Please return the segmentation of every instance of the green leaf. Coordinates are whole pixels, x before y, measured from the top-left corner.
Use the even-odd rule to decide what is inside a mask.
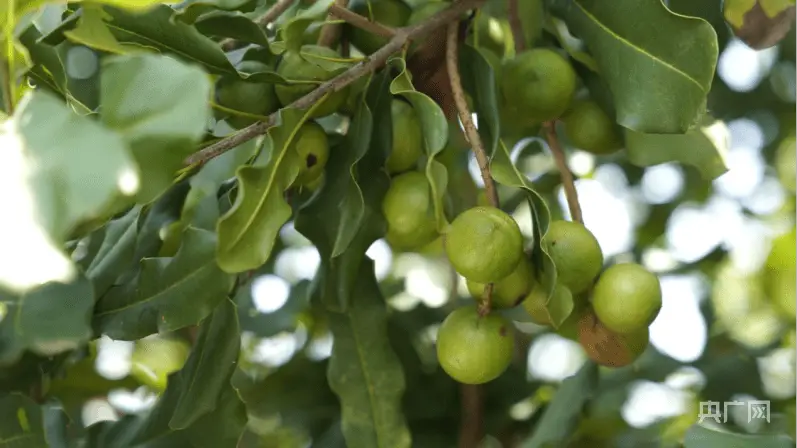
[[[232,38],[243,42],[256,44],[269,49],[270,44],[263,28],[246,16],[239,12],[214,11],[200,17],[194,24],[197,30],[206,35],[218,36]]]
[[[552,0],[552,11],[565,19],[569,29],[584,40],[602,75],[611,89],[617,110],[616,121],[623,126],[638,132],[679,134],[687,132],[705,111],[706,97],[711,87],[718,56],[717,36],[712,26],[703,19],[674,14],[660,0],[641,2],[634,0],[601,1],[597,0]]]
[[[26,48],[29,57],[33,65],[26,74],[34,79],[37,85],[46,87],[66,98],[68,92],[67,87],[68,80],[63,63],[56,49],[51,46],[43,44],[38,41],[42,36],[35,26],[31,25],[25,31],[20,34],[19,39],[20,43]]]
[[[123,54],[133,52],[139,52],[145,50],[137,46],[125,45],[119,42],[109,28],[106,22],[110,17],[103,9],[101,5],[97,4],[88,3],[82,6],[81,13],[76,27],[70,30],[64,31],[64,36],[72,42],[105,52],[116,54]]]
[[[724,122],[705,116],[701,123],[700,127],[693,129],[684,134],[645,134],[626,129],[625,138],[628,160],[638,166],[649,166],[667,162],[678,162],[693,166],[698,169],[706,180],[712,180],[727,172],[726,156],[730,139],[730,133]]]
[[[233,278],[220,270],[215,261],[216,235],[209,231],[189,227],[184,232],[183,243],[175,256],[170,258],[146,258],[141,261],[141,270],[130,282],[113,288],[97,302],[94,318],[94,326],[97,332],[106,334],[113,339],[126,340],[139,339],[152,334],[177,330],[187,326],[196,324],[210,314],[215,307],[224,299],[232,287]]]
[[[571,35],[565,22],[550,15],[544,28],[554,35],[561,46],[573,59],[579,62],[594,72],[598,72],[599,70],[595,59],[588,53],[584,50],[584,42]]]
[[[0,236],[0,285],[21,292],[50,281],[68,282],[76,275],[75,266],[62,251],[61,245],[74,229],[87,222],[104,218],[113,212],[124,194],[134,194],[138,183],[137,169],[121,137],[89,119],[77,115],[49,92],[31,92],[20,102],[14,118],[5,122],[0,130],[0,186],[6,198],[18,198],[4,205],[4,231]]]
[[[346,310],[360,265],[369,246],[386,232],[386,224],[381,212],[381,204],[389,186],[389,178],[383,168],[392,144],[391,96],[388,88],[390,80],[386,70],[371,79],[366,91],[365,99],[357,108],[346,138],[342,144],[333,149],[337,157],[331,157],[325,168],[326,183],[318,194],[299,210],[294,226],[317,247],[321,260],[316,282],[319,286],[321,301],[328,307],[339,310]]]
[[[91,316],[94,304],[94,292],[90,281],[81,275],[70,284],[51,282],[17,296],[0,292],[0,311],[4,315],[0,322],[0,365],[6,365],[17,361],[25,350],[30,350],[40,355],[51,356],[77,348],[92,337]]]
[[[710,428],[696,423],[690,427],[686,432],[684,440],[684,448],[723,448],[727,447],[740,448],[790,448],[795,446],[794,441],[786,435],[778,434],[762,434],[758,435],[748,434],[733,433],[720,428]]]
[[[95,293],[98,297],[104,295],[124,270],[133,266],[135,250],[138,234],[138,225],[141,214],[141,208],[137,206],[132,209],[122,217],[107,223],[103,237],[102,244],[86,269],[86,274],[93,284]]]
[[[250,0],[187,0],[181,3],[179,10],[174,13],[174,20],[178,20],[187,24],[195,24],[200,17],[206,14],[211,14],[217,11],[247,11],[251,10],[250,4],[254,2]]]
[[[473,99],[475,112],[478,117],[478,131],[488,156],[494,154],[498,145],[500,134],[500,119],[498,109],[498,103],[496,91],[496,81],[493,68],[479,50],[468,45],[460,45],[460,71],[462,78],[463,88]]]
[[[537,422],[530,438],[521,445],[522,448],[542,448],[551,444],[555,446],[564,446],[569,438],[574,432],[581,418],[582,408],[590,398],[598,383],[598,366],[588,360],[575,375],[564,380],[546,409],[542,416]]]
[[[11,448],[18,447],[23,448],[50,448],[60,446],[66,446],[64,440],[58,435],[65,428],[57,426],[58,422],[65,422],[69,420],[60,407],[50,404],[40,406],[31,399],[21,394],[14,393],[0,395],[0,446]]]
[[[207,101],[211,94],[211,84],[206,74],[197,66],[185,64],[167,56],[144,54],[132,56],[117,56],[105,60],[102,67],[101,88],[101,118],[108,127],[118,130],[129,144],[143,174],[147,180],[142,186],[137,198],[139,202],[148,202],[154,199],[173,183],[175,173],[182,165],[185,158],[195,150],[195,146],[204,135],[210,111]]]
[[[201,418],[216,409],[219,399],[225,390],[232,387],[230,381],[237,364],[240,347],[240,332],[235,305],[229,300],[225,299],[211,315],[203,321],[196,341],[183,368],[169,376],[168,386],[147,419],[140,424],[134,441],[139,443],[160,436],[165,432],[187,429]]]
[[[291,209],[284,197],[284,193],[295,180],[301,167],[301,160],[293,145],[298,130],[320,102],[306,110],[284,108],[279,111],[278,124],[270,128],[265,138],[263,152],[270,155],[268,162],[262,165],[249,165],[240,167],[236,174],[238,181],[238,193],[232,208],[219,219],[217,227],[219,236],[217,255],[218,264],[225,272],[237,273],[255,269],[267,261],[271,254],[275,239],[281,227],[287,222],[291,215]]]
[[[117,41],[123,44],[134,44],[138,46],[170,55],[184,62],[200,65],[212,74],[235,74],[236,71],[217,43],[202,34],[192,26],[171,19],[175,10],[166,5],[159,5],[149,10],[135,13],[121,9],[110,7],[104,8],[111,20],[107,24]]]
[[[329,322],[334,340],[328,373],[329,385],[341,401],[342,427],[347,446],[352,448],[392,447],[391,448],[411,447],[411,436],[402,411],[402,399],[405,388],[405,380],[401,364],[387,337],[387,310],[374,275],[372,260],[363,260],[352,293],[350,305],[346,313],[328,312]]]
[[[304,34],[307,28],[314,22],[326,17],[327,11],[334,0],[319,0],[311,6],[297,14],[285,23],[281,28],[281,37],[284,42],[286,51],[299,52],[304,43]]]
[[[188,447],[205,448],[235,448],[246,425],[247,418],[244,404],[231,384],[231,378],[239,354],[240,336],[235,307],[230,300],[224,300],[202,324],[197,341],[183,369],[170,375],[167,388],[153,409],[144,415],[129,415],[114,423],[102,423],[89,428],[94,446],[130,446],[152,448]]]
[[[395,95],[400,95],[412,104],[421,124],[424,143],[424,148],[427,158],[425,169],[426,176],[429,181],[433,200],[435,217],[437,224],[438,231],[442,233],[448,224],[443,203],[448,182],[448,173],[444,165],[434,159],[444,148],[448,139],[448,123],[442,110],[436,102],[426,95],[414,89],[405,61],[400,58],[392,58],[389,62],[399,73],[390,85],[390,92]]]
[[[554,328],[558,328],[571,313],[574,305],[571,297],[565,297],[552,295],[557,281],[556,268],[551,257],[541,243],[543,238],[547,232],[550,219],[550,211],[545,200],[534,188],[532,184],[525,175],[518,170],[512,162],[510,154],[503,141],[499,141],[499,149],[494,155],[490,165],[491,174],[495,181],[503,185],[521,189],[525,195],[531,210],[533,243],[530,257],[539,284],[547,290],[548,299],[546,303],[546,309]],[[550,300],[554,297],[558,300]]]

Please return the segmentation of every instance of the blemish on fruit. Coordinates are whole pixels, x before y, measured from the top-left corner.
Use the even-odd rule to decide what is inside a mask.
[[[501,326],[499,329],[499,332],[500,336],[504,337],[507,336],[507,329],[505,326]]]
[[[306,159],[306,164],[308,168],[310,168],[316,165],[317,161],[317,157],[313,154],[309,154]]]

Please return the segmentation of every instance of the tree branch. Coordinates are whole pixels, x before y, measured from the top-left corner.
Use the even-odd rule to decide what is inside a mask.
[[[379,50],[336,77],[324,83],[311,92],[287,106],[292,108],[305,109],[322,98],[327,93],[341,90],[359,78],[374,71],[385,63],[389,57],[400,50],[411,39],[420,38],[440,27],[458,19],[461,13],[482,4],[485,0],[462,0],[417,25],[398,29],[392,39]],[[253,124],[189,156],[184,163],[188,165],[205,162],[243,143],[265,133],[276,121],[278,111],[269,116],[267,120]]]
[[[284,13],[296,0],[278,0],[275,4],[264,13],[265,14],[254,21],[260,28],[264,28]],[[223,51],[230,51],[235,49],[236,43],[235,39],[229,38],[220,42]]]
[[[461,407],[463,411],[462,423],[460,429],[459,448],[477,448],[484,437],[483,422],[483,391],[481,385],[474,385],[462,384],[460,388],[461,394]]]
[[[342,25],[335,23],[328,23],[323,26],[318,40],[316,45],[327,47],[333,47],[338,40],[342,33]],[[346,10],[348,4],[348,0],[335,0],[335,3],[330,8],[328,15],[328,20],[334,19],[333,8],[338,8]]]
[[[396,33],[395,29],[392,28],[377,22],[372,21],[367,18],[348,9],[333,4],[329,9],[330,15],[337,17],[356,27],[360,28],[370,33],[383,37],[389,38],[393,37]]]
[[[516,54],[525,50],[525,37],[523,32],[522,23],[519,16],[518,5],[518,0],[508,0],[508,19],[513,37]]]
[[[563,149],[560,144],[556,133],[555,120],[544,123],[547,140],[559,172],[562,184],[566,197],[572,220],[583,224],[583,219],[577,191],[574,182],[574,178],[567,165]]]

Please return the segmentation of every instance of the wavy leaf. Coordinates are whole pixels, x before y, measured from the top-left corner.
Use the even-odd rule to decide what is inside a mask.
[[[533,242],[530,256],[537,280],[547,291],[548,299],[545,306],[554,328],[558,328],[573,311],[574,305],[572,297],[565,295],[553,296],[553,292],[557,281],[557,270],[551,257],[541,243],[548,230],[550,219],[550,211],[544,198],[535,190],[533,185],[524,174],[519,171],[512,163],[510,153],[501,140],[498,149],[491,162],[490,167],[492,176],[496,182],[503,185],[518,188],[524,192],[531,210]],[[559,300],[550,300],[554,297]]]
[[[136,277],[126,284],[111,289],[95,306],[94,325],[97,332],[106,334],[113,339],[126,340],[140,339],[151,334],[176,330],[197,323],[206,317],[226,296],[233,284],[233,277],[220,270],[215,259],[216,235],[209,231],[189,227],[185,232],[183,243],[175,256],[170,258],[146,258],[141,261],[141,268]]]
[[[270,128],[265,138],[262,153],[270,155],[266,164],[241,166],[236,173],[238,181],[238,193],[232,208],[219,219],[217,226],[219,242],[216,254],[219,266],[226,272],[237,273],[255,269],[267,261],[271,254],[275,239],[281,227],[287,222],[291,215],[291,208],[284,198],[284,194],[297,177],[301,167],[301,160],[293,145],[298,130],[309,117],[320,101],[307,110],[284,108],[279,111],[278,124]]]
[[[601,1],[597,0],[551,0],[552,12],[564,18],[570,30],[584,40],[602,75],[611,89],[617,110],[616,120],[622,126],[642,133],[685,133],[695,124],[705,111],[707,95],[711,87],[718,56],[718,46],[716,33],[711,25],[703,19],[674,14],[660,0],[641,2],[634,0]]]
[[[500,119],[498,102],[496,90],[496,80],[492,67],[479,50],[469,45],[460,45],[460,70],[464,90],[474,99],[475,111],[478,117],[478,131],[488,156],[492,156],[495,152],[498,145],[500,135]]]
[[[345,313],[328,312],[329,323],[334,339],[328,374],[330,386],[341,401],[342,427],[347,446],[351,448],[399,448],[411,446],[411,436],[402,411],[402,399],[405,388],[405,380],[401,364],[391,345],[387,335],[387,310],[374,275],[372,260],[366,260],[361,263],[357,281],[353,288],[350,306]]]
[[[346,310],[361,261],[365,258],[365,253],[372,243],[385,234],[386,226],[381,210],[381,204],[389,186],[389,179],[383,167],[392,144],[392,125],[390,109],[391,96],[388,88],[390,80],[387,72],[382,72],[371,80],[366,91],[365,100],[359,104],[347,136],[342,145],[335,148],[336,157],[330,157],[325,170],[326,183],[318,194],[299,210],[295,223],[296,229],[313,242],[322,257],[316,281],[320,290],[321,301],[328,307],[339,310]]]
[[[448,139],[448,124],[443,111],[437,103],[428,96],[414,89],[404,58],[392,58],[389,62],[399,73],[390,85],[390,92],[395,95],[400,95],[410,102],[419,118],[421,125],[424,143],[424,148],[427,159],[425,169],[425,173],[430,185],[438,231],[443,232],[448,223],[445,213],[444,199],[448,181],[448,172],[444,165],[434,159],[444,148]]]
[[[684,134],[645,134],[625,129],[625,141],[629,161],[639,166],[650,166],[668,162],[678,162],[693,166],[698,169],[706,180],[712,180],[727,172],[726,157],[730,140],[730,133],[724,122],[705,116],[699,127],[691,130]]]

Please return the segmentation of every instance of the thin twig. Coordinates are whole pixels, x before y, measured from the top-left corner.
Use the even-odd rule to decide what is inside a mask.
[[[544,124],[548,143],[561,177],[562,184],[566,197],[572,220],[583,224],[583,219],[577,191],[574,182],[574,178],[566,163],[564,152],[559,142],[556,132],[555,121],[549,121]]]
[[[353,26],[360,28],[370,33],[383,37],[389,38],[393,37],[396,33],[395,29],[382,24],[378,22],[372,21],[367,18],[348,9],[333,4],[329,9],[330,15],[334,16],[345,21]]]
[[[485,0],[463,0],[456,3],[419,24],[408,27],[397,29],[396,33],[390,41],[379,50],[336,77],[324,83],[308,94],[292,103],[288,107],[300,109],[305,109],[323,97],[327,93],[341,90],[356,80],[382,66],[390,56],[397,52],[411,39],[420,38],[442,26],[458,19],[462,12],[481,5]],[[253,124],[189,156],[184,163],[188,165],[205,162],[264,133],[276,122],[278,111],[269,116],[267,120]]]
[[[322,28],[316,45],[327,47],[333,47],[340,37],[342,33],[342,26],[337,23],[327,23]],[[337,7],[337,8],[346,9],[348,5],[348,0],[335,0],[335,2],[330,9],[327,20],[332,21],[335,17],[331,9]]]
[[[296,0],[278,0],[274,5],[265,12],[262,16],[255,20],[255,22],[260,28],[264,28],[269,24],[274,21],[286,11]],[[224,51],[230,51],[235,49],[236,43],[235,39],[229,38],[221,41],[220,45]]]
[[[525,50],[525,37],[523,31],[522,23],[519,15],[518,6],[519,0],[508,0],[508,19],[514,42],[515,52],[519,53]]]

